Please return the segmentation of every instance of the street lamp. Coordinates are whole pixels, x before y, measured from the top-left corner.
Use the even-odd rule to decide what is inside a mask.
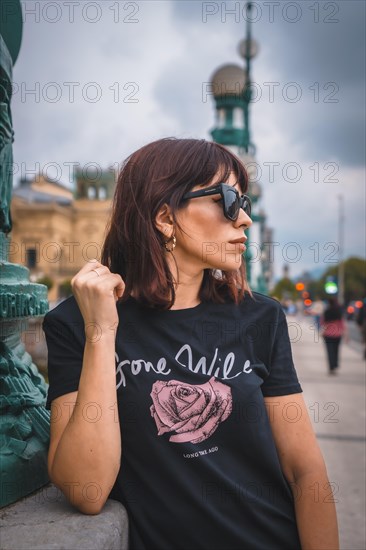
[[[345,218],[344,213],[344,198],[342,194],[338,194],[339,206],[339,228],[339,252],[338,275],[338,300],[340,305],[344,305],[344,263],[343,259],[344,249],[344,222]]]
[[[250,72],[251,60],[258,52],[258,43],[251,38],[251,20],[250,13],[253,5],[249,1],[246,5],[247,15],[246,37],[239,43],[239,54],[245,61],[244,66],[240,64],[226,64],[218,68],[211,77],[210,86],[210,91],[214,98],[216,111],[216,126],[211,130],[212,140],[225,146],[241,159],[247,170],[249,183],[248,192],[253,204],[251,217],[254,223],[247,231],[247,247],[245,258],[248,281],[260,292],[267,293],[267,280],[264,274],[264,265],[261,257],[255,261],[251,262],[253,256],[250,247],[251,243],[258,248],[258,253],[263,254],[263,236],[265,228],[265,217],[263,211],[258,211],[258,203],[262,193],[262,189],[258,179],[258,168],[255,159],[255,146],[251,143],[249,123],[249,106],[252,96]],[[271,270],[267,266],[267,272]]]
[[[250,68],[251,68],[251,59],[256,56],[259,50],[258,42],[251,38],[251,19],[250,14],[252,7],[252,3],[248,2],[246,6],[247,17],[246,38],[240,42],[238,50],[240,55],[246,62],[246,67],[244,68],[245,82],[245,86],[243,95],[244,111],[244,150],[248,153],[251,145],[250,140],[249,117],[249,105],[252,96]]]

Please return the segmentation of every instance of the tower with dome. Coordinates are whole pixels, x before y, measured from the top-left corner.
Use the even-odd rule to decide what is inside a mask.
[[[211,94],[214,100],[216,117],[215,126],[211,131],[211,135],[214,141],[223,145],[240,157],[248,171],[249,181],[249,193],[253,206],[252,214],[253,224],[248,232],[248,244],[245,256],[248,279],[252,289],[267,294],[273,274],[273,259],[270,254],[272,238],[272,230],[267,226],[265,213],[260,204],[262,193],[262,186],[257,180],[257,173],[255,156],[256,152],[255,146],[251,141],[249,114],[249,108],[252,94],[251,85],[251,61],[258,51],[258,44],[251,38],[250,17],[247,17],[247,37],[239,43],[239,52],[245,63],[245,67],[231,63],[220,66],[213,74],[210,82]],[[247,7],[248,12],[252,9],[249,1]]]

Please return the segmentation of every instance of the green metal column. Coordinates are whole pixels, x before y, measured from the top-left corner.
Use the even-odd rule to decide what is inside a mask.
[[[0,506],[4,506],[30,493],[48,482],[46,461],[49,433],[49,413],[44,407],[47,389],[44,379],[39,373],[30,356],[26,351],[21,340],[21,334],[27,327],[27,320],[32,317],[41,316],[48,310],[47,286],[29,282],[29,270],[25,267],[8,262],[10,241],[9,235],[12,225],[10,211],[13,159],[12,153],[13,131],[10,104],[12,89],[12,69],[19,52],[22,34],[22,16],[20,0],[8,0],[0,5],[0,175],[0,381],[1,385],[0,404]]]

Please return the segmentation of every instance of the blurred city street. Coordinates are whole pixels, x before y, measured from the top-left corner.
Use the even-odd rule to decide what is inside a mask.
[[[340,352],[340,363],[337,375],[331,377],[328,373],[326,351],[322,338],[315,334],[312,318],[299,316],[287,316],[295,364],[313,425],[326,462],[329,480],[332,484],[337,509],[340,533],[340,550],[362,550],[366,549],[365,528],[365,364],[358,328],[354,323],[349,323],[350,343],[342,342]]]

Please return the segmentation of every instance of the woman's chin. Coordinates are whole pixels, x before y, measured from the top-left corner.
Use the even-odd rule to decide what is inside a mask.
[[[214,269],[221,271],[235,271],[239,270],[242,264],[243,258],[242,260],[242,257],[240,261],[232,261],[218,262],[207,267]]]

